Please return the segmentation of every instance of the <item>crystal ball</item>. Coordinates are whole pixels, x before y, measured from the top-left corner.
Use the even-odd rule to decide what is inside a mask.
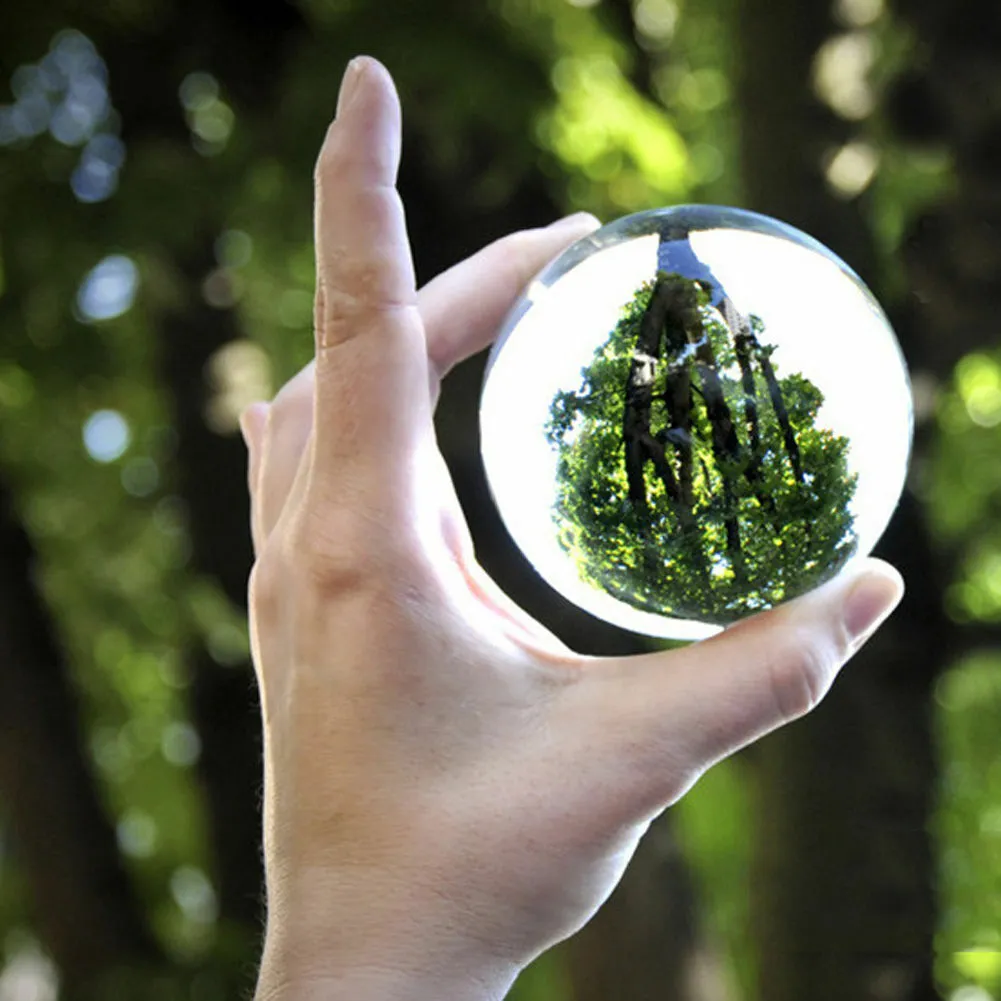
[[[735,208],[700,205],[658,209],[620,218],[574,244],[538,275],[509,314],[489,357],[479,406],[482,456],[494,502],[512,538],[541,576],[565,598],[598,617],[637,633],[695,640],[820,585],[872,550],[891,516],[904,484],[912,432],[911,392],[903,356],[887,318],[870,291],[848,265],[807,234],[771,218]]]

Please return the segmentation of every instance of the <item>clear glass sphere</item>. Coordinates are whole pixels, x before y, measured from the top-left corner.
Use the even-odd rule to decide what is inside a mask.
[[[731,622],[809,591],[873,549],[897,502],[905,480],[912,430],[911,396],[906,368],[892,329],[873,295],[846,264],[808,235],[766,216],[732,208],[684,206],[639,213],[613,222],[570,247],[532,282],[505,322],[487,365],[480,410],[482,455],[494,500],[513,539],[544,579],[567,599],[599,617],[636,632],[682,639],[702,638]]]

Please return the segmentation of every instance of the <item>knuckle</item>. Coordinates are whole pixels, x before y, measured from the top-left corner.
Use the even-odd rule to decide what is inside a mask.
[[[434,593],[434,574],[417,538],[388,513],[372,505],[365,507],[358,498],[333,500],[329,495],[317,497],[318,486],[311,485],[295,511],[269,536],[250,574],[250,601],[257,617],[282,617],[294,623],[295,632],[306,635],[312,632],[325,633],[333,615],[343,624],[357,619],[358,626],[397,604]]]
[[[382,263],[365,257],[342,261],[339,268],[339,283],[335,288],[327,284],[324,289],[324,314],[327,319],[347,318],[352,319],[371,309],[379,309],[386,297],[386,283]]]
[[[267,542],[251,569],[248,587],[249,606],[258,621],[274,624],[284,620],[292,624],[296,633],[307,636],[335,608],[377,588],[380,575],[375,571],[379,561],[342,519],[340,527],[335,524],[339,519],[333,519],[323,532],[315,532],[301,523],[276,532]]]
[[[322,520],[308,515],[299,519],[291,534],[290,549],[295,555],[297,564],[301,567],[307,584],[326,593],[347,592],[361,587],[373,569],[374,557],[371,547],[372,528],[364,524],[364,519],[347,512],[327,512]]]
[[[251,569],[248,582],[248,606],[257,617],[272,621],[280,607],[284,591],[283,574],[280,570],[273,545],[265,544],[261,549]]]
[[[772,695],[778,714],[783,720],[790,721],[805,715],[817,706],[826,694],[834,677],[837,661],[829,645],[819,638],[793,632],[779,649],[769,665],[769,677]]]
[[[299,519],[292,531],[288,548],[300,570],[301,584],[314,600],[325,606],[362,596],[376,597],[390,593],[410,577],[418,560],[407,546],[401,533],[388,528],[378,513],[355,508],[332,511],[326,506],[322,518],[309,515],[312,505],[307,504],[305,516]]]
[[[404,313],[414,305],[411,300],[402,298],[396,293],[394,276],[389,275],[384,261],[373,259],[345,260],[339,267],[338,284],[334,286],[327,282],[323,282],[317,296],[315,322],[321,346],[328,346],[349,340],[374,320]]]

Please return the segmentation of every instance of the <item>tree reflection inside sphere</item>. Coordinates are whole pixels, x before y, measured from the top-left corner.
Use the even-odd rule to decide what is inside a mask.
[[[577,606],[624,628],[657,636],[692,639],[812,589],[871,551],[885,527],[903,488],[911,437],[911,398],[906,370],[889,322],[870,292],[850,268],[808,235],[767,217],[729,207],[686,206],[641,213],[615,221],[575,244],[538,276],[506,320],[488,363],[480,410],[483,460],[498,510],[517,545],[547,582]]]

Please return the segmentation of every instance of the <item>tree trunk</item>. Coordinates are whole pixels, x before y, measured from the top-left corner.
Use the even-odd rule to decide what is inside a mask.
[[[247,580],[252,560],[246,485],[246,452],[237,432],[217,433],[205,422],[210,393],[207,370],[210,359],[225,344],[244,336],[233,310],[210,308],[201,293],[202,284],[215,265],[213,242],[226,227],[230,204],[216,193],[199,201],[202,212],[186,245],[166,248],[182,281],[177,306],[152,319],[160,366],[177,435],[174,481],[185,506],[192,545],[192,570],[217,583],[234,608],[245,609]],[[244,114],[260,114],[279,98],[274,85],[283,79],[291,42],[301,36],[306,24],[293,5],[273,4],[250,8],[236,0],[219,0],[209,5],[181,0],[166,12],[156,32],[142,37],[105,32],[98,39],[128,143],[139,144],[152,139],[190,154],[190,133],[177,97],[177,81],[193,69],[210,69],[222,79],[229,96]],[[184,654],[191,685],[189,708],[203,748],[196,767],[207,813],[213,876],[224,934],[253,953],[263,919],[263,876],[259,806],[261,779],[260,719],[251,660],[219,665],[202,640],[195,640]],[[178,38],[193,39],[188,46],[178,46]],[[162,72],[149,73],[148,66],[161,66]],[[267,74],[253,70],[267,64]]]
[[[935,865],[928,834],[935,774],[931,727],[930,689],[947,641],[933,587],[924,587],[918,574],[924,533],[914,501],[907,501],[883,549],[904,572],[912,587],[906,604],[847,669],[821,707],[809,717],[766,739],[754,752],[758,826],[754,872],[753,927],[759,950],[760,997],[776,1001],[809,998],[819,1001],[926,1001],[937,997],[932,976]]]
[[[121,861],[113,824],[108,819],[86,750],[77,700],[65,658],[37,582],[38,568],[30,540],[16,516],[7,484],[0,481],[0,794],[4,816],[12,829],[18,861],[31,892],[31,913],[45,946],[59,968],[67,998],[81,997],[113,975],[155,963],[159,953]]]
[[[915,1001],[936,997],[931,968],[935,913],[933,888],[935,872],[928,832],[935,759],[929,723],[931,683],[943,666],[947,628],[941,609],[942,580],[931,561],[928,535],[915,502],[907,496],[880,548],[902,570],[910,591],[890,625],[855,659],[818,712],[764,741],[752,754],[758,795],[753,927],[760,971],[759,998],[772,1001]],[[734,25],[741,52],[737,92],[743,126],[742,150],[749,207],[776,215],[818,236],[872,282],[875,252],[857,205],[836,201],[826,192],[821,173],[821,153],[844,138],[845,127],[809,96],[812,57],[831,29],[826,6],[789,0],[745,0]]]
[[[696,890],[689,871],[673,837],[669,812],[656,822],[644,838],[622,882],[588,925],[576,936],[566,954],[573,989],[571,1001],[726,1001],[727,989],[717,959],[707,947],[698,926]]]
[[[897,310],[920,354],[920,370],[944,378],[963,354],[997,343],[997,319],[1001,306],[998,279],[1001,269],[1001,112],[997,99],[978,99],[978,95],[996,95],[1001,87],[1001,6],[966,0],[944,4],[934,0],[895,0],[896,11],[913,37],[921,61],[894,86],[887,101],[887,119],[902,141],[951,153],[953,175],[948,195],[914,219],[901,242],[909,294]]]

